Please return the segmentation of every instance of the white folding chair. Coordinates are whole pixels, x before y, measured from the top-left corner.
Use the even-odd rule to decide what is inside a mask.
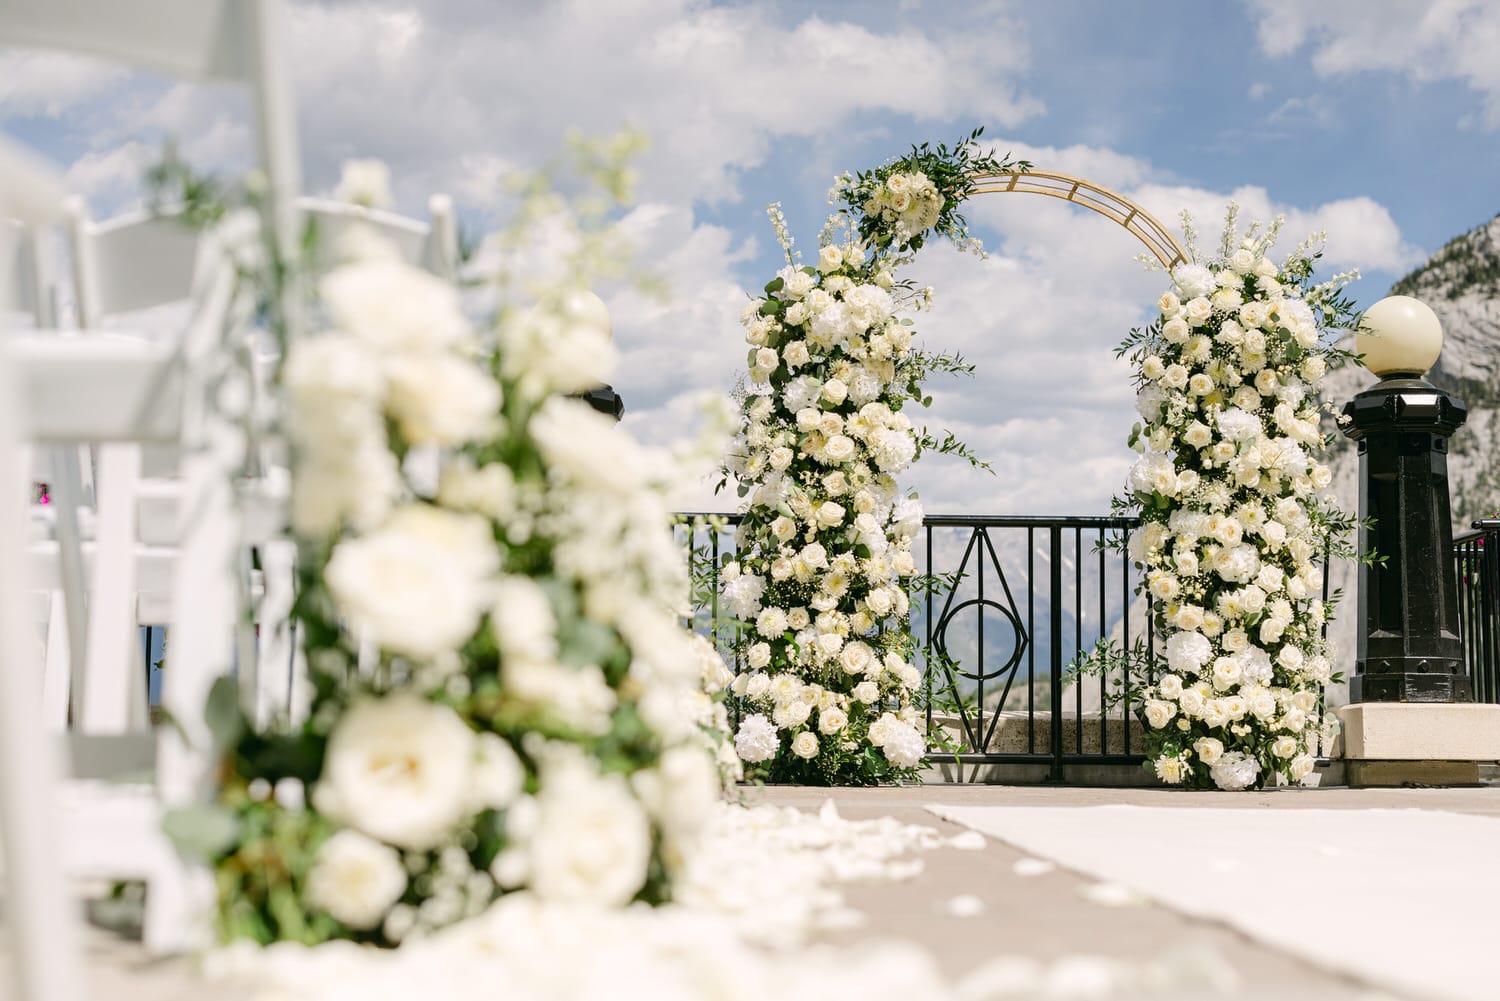
[[[148,879],[145,945],[156,952],[200,942],[207,929],[201,913],[205,877],[166,850],[156,822],[160,804],[179,805],[210,795],[211,741],[203,711],[213,679],[230,671],[235,614],[233,566],[240,532],[235,522],[230,476],[238,460],[234,432],[210,404],[208,377],[221,350],[223,329],[209,319],[233,280],[227,266],[203,267],[199,274],[199,319],[177,344],[111,336],[13,339],[5,346],[22,382],[21,397],[33,410],[35,439],[45,443],[81,441],[176,442],[182,449],[183,500],[172,592],[172,650],[162,700],[177,725],[159,729],[155,797],[127,799],[107,789],[81,789],[72,830],[92,835],[63,843],[75,871]],[[300,184],[291,95],[280,49],[285,12],[282,0],[50,0],[0,7],[0,44],[68,50],[98,55],[184,77],[248,83],[255,113],[268,239],[288,260],[294,256],[300,230],[295,199]],[[292,293],[277,305],[289,334],[295,335],[301,322]]]
[[[22,459],[33,481],[47,483],[51,500],[48,509],[33,509],[30,525],[46,529],[46,547],[54,554],[56,585],[45,593],[39,618],[45,630],[44,715],[58,729],[65,725],[69,710],[68,696],[85,670],[86,632],[86,600],[82,524],[85,482],[89,480],[79,449],[22,449]],[[22,328],[45,329],[56,326],[56,285],[51,264],[51,227],[27,227],[14,220],[0,220],[15,249],[0,290],[0,310],[16,318]]]
[[[304,197],[297,202],[304,218],[313,226],[316,237],[311,262],[315,273],[323,273],[342,262],[341,254],[363,229],[395,246],[405,261],[450,281],[456,280],[459,253],[457,223],[451,199],[438,193],[428,200],[429,220],[425,222],[380,209],[375,209],[331,199]]]
[[[41,696],[32,658],[24,648],[22,617],[23,499],[29,488],[18,452],[21,414],[7,356],[0,351],[0,848],[5,862],[7,925],[12,946],[13,980],[18,1001],[80,1001],[76,915],[70,912],[60,861],[55,851],[59,828],[54,798],[63,769],[56,757],[56,746],[35,711]],[[39,225],[61,214],[62,188],[56,175],[7,142],[0,142],[0,219],[15,217]],[[0,297],[20,292],[14,281],[19,230],[0,225]]]

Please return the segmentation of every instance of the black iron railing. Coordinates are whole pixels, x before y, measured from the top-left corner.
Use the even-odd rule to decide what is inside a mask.
[[[1470,675],[1475,701],[1500,704],[1500,518],[1473,522],[1472,530],[1455,537],[1453,550],[1459,610],[1459,621],[1466,671]]]
[[[929,720],[948,734],[955,749],[937,750],[929,756],[933,763],[962,765],[1043,764],[1053,779],[1062,779],[1066,765],[1136,764],[1143,760],[1141,727],[1130,704],[1109,699],[1106,677],[1071,678],[1071,665],[1104,638],[1128,647],[1143,634],[1150,645],[1148,606],[1133,594],[1138,573],[1126,557],[1103,543],[1139,525],[1135,519],[1102,517],[959,516],[932,515],[912,548],[921,574],[945,578],[947,584],[912,596],[911,629],[917,640],[917,665],[923,669]],[[710,568],[737,552],[733,535],[737,517],[686,515],[679,529],[697,582],[692,624],[729,652],[734,640],[721,620]],[[702,521],[717,518],[716,529]]]

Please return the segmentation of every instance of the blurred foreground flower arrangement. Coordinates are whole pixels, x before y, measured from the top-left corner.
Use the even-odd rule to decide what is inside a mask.
[[[488,275],[479,291],[499,294],[489,318],[472,324],[456,287],[406,263],[373,233],[353,234],[339,246],[341,262],[317,283],[318,333],[290,344],[280,376],[293,475],[291,523],[299,548],[297,621],[307,683],[291,718],[259,732],[240,713],[232,682],[215,689],[209,713],[224,754],[221,790],[214,807],[174,818],[173,829],[215,867],[223,938],[310,943],[342,938],[389,947],[480,914],[500,895],[526,888],[537,901],[608,907],[667,901],[693,839],[721,801],[721,780],[738,778],[721,699],[728,673],[712,646],[677,623],[687,597],[687,566],[670,533],[666,491],[675,485],[675,462],[641,447],[613,422],[570,396],[606,382],[615,356],[588,285],[612,237],[600,220],[623,183],[632,143],[578,147],[592,175],[580,213],[535,181],[521,193],[521,222],[495,245],[524,248],[529,226],[571,227],[574,253],[542,282]],[[389,188],[384,175],[361,162],[342,187],[367,202]]]

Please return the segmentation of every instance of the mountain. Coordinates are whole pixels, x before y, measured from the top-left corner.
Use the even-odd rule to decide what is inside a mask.
[[[1469,406],[1469,421],[1451,439],[1448,461],[1454,532],[1466,531],[1472,521],[1500,511],[1500,217],[1455,238],[1392,287],[1391,293],[1416,297],[1435,310],[1444,330],[1444,347],[1440,358],[1427,380],[1461,398]],[[1342,588],[1346,597],[1331,627],[1340,669],[1352,675],[1355,652],[1354,564],[1346,563],[1333,567],[1332,586]],[[1353,442],[1340,437],[1329,454],[1335,491],[1346,510],[1357,511],[1359,491],[1357,450]],[[1328,375],[1323,396],[1340,407],[1356,394],[1374,384],[1376,378],[1361,367],[1351,366]],[[1331,691],[1332,701],[1345,701]]]

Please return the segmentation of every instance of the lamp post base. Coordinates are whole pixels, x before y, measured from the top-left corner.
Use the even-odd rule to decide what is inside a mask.
[[[1470,786],[1479,784],[1479,764],[1472,761],[1431,761],[1364,760],[1345,762],[1345,783],[1352,788],[1367,788],[1417,786]]]
[[[1461,785],[1478,783],[1478,763],[1500,760],[1500,705],[1466,704],[1368,702],[1339,707],[1347,781],[1350,786],[1411,785]]]
[[[1432,664],[1423,658],[1404,669],[1358,674],[1350,680],[1350,703],[1473,703],[1471,679],[1465,675],[1444,670],[1433,672],[1424,669],[1433,666],[1447,667],[1447,664]]]

